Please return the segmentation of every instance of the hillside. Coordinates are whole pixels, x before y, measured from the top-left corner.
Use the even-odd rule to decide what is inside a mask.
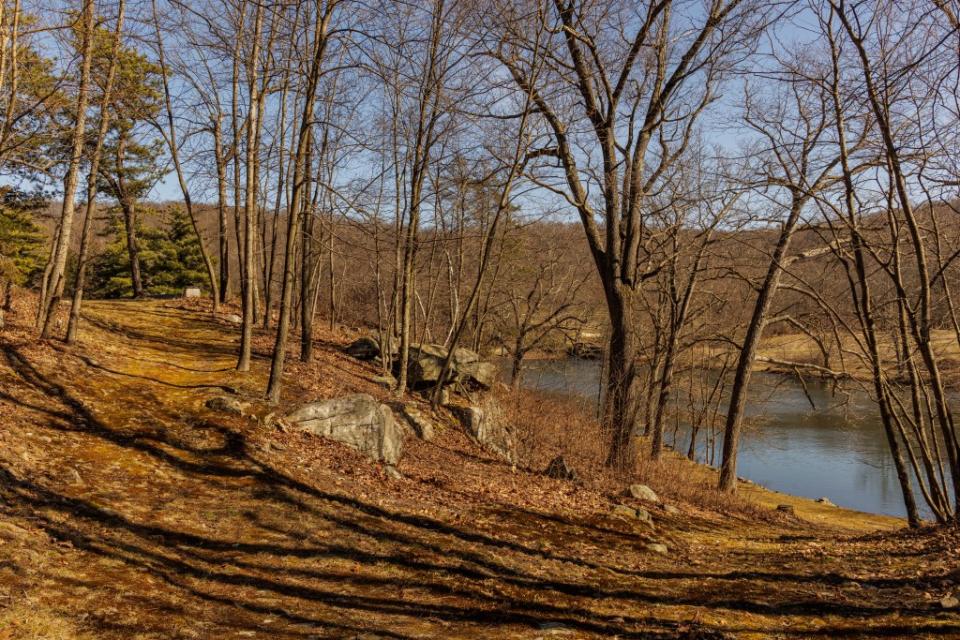
[[[900,534],[900,520],[860,514],[751,488],[734,502],[696,501],[696,491],[675,493],[648,480],[674,509],[651,508],[654,526],[614,516],[614,504],[641,504],[619,495],[628,482],[589,478],[575,484],[504,464],[486,453],[443,415],[439,437],[429,444],[408,435],[399,479],[390,479],[383,467],[337,444],[263,425],[267,407],[258,401],[267,371],[269,335],[262,335],[252,374],[241,376],[233,371],[236,329],[181,301],[90,303],[78,348],[34,342],[24,324],[29,315],[23,306],[0,338],[0,621],[0,638],[583,638],[960,637],[960,609],[944,610],[939,601],[960,587],[960,537],[942,530]],[[342,354],[344,335],[318,329],[317,359],[289,367],[285,403],[362,391],[394,402],[374,380],[375,370]],[[213,395],[234,392],[252,403],[253,418],[210,412],[203,403]],[[671,459],[671,478],[710,475],[710,471]],[[796,518],[773,512],[780,502],[794,505]],[[667,545],[666,555],[647,548],[653,542]]]

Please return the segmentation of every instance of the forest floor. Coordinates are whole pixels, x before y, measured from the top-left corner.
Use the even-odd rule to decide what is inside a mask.
[[[0,639],[181,638],[723,638],[960,637],[960,609],[943,609],[941,598],[960,591],[960,534],[934,529],[905,533],[899,520],[848,511],[751,487],[741,493],[755,510],[720,509],[669,499],[677,511],[652,508],[654,526],[612,515],[614,503],[636,504],[601,486],[556,480],[498,462],[449,423],[430,444],[408,436],[399,479],[389,479],[384,469],[340,445],[264,426],[262,420],[210,412],[203,402],[224,391],[259,398],[267,375],[269,335],[259,336],[251,374],[235,373],[236,329],[178,301],[89,303],[79,345],[37,342],[26,328],[28,311],[20,310],[0,340]],[[372,367],[344,356],[336,333],[321,333],[310,369],[291,360],[285,400],[365,391],[388,401]],[[773,513],[777,503],[794,504],[796,517]],[[668,545],[667,554],[647,550],[652,541]],[[269,408],[254,403],[253,414]]]

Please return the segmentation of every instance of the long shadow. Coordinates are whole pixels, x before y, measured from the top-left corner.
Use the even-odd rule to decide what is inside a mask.
[[[97,369],[109,374],[130,378],[142,380],[173,388],[186,389],[219,389],[227,393],[236,393],[236,389],[228,385],[218,384],[207,384],[203,383],[197,384],[181,384],[169,382],[156,377],[149,376],[121,371],[107,367],[82,354],[74,354],[88,366],[92,368]]]
[[[117,354],[122,358],[133,361],[159,365],[164,367],[173,368],[180,370],[201,373],[221,373],[236,370],[231,366],[212,369],[206,369],[184,366],[173,362],[135,356],[128,354]]]
[[[46,378],[15,349],[5,349],[7,363],[25,383],[68,406],[75,429],[142,452],[190,474],[219,477],[248,477],[263,485],[271,495],[283,495],[291,491],[341,508],[324,511],[292,495],[286,495],[298,509],[309,511],[344,528],[369,537],[387,539],[406,546],[413,545],[482,567],[487,571],[441,565],[443,571],[454,571],[471,580],[495,579],[524,589],[545,590],[576,597],[621,599],[643,604],[676,604],[713,607],[772,615],[829,614],[847,617],[869,617],[889,613],[885,608],[807,601],[772,604],[751,602],[742,598],[670,597],[624,589],[605,589],[595,585],[563,581],[528,574],[464,549],[462,542],[502,549],[544,560],[574,563],[600,569],[611,569],[475,531],[467,531],[432,518],[396,512],[346,496],[321,491],[291,477],[250,456],[241,435],[222,427],[225,444],[217,449],[191,450],[164,440],[162,444],[208,460],[203,463],[189,462],[151,443],[141,435],[119,434],[102,423],[62,386]],[[497,600],[492,604],[508,606],[509,611],[420,603],[412,606],[392,599],[350,596],[259,577],[212,571],[124,542],[129,547],[121,551],[149,556],[142,564],[162,563],[175,574],[215,580],[232,586],[251,585],[300,599],[331,603],[335,606],[393,615],[428,616],[468,622],[535,625],[544,622],[544,616],[578,615],[585,619],[563,617],[563,621],[574,628],[597,633],[627,633],[622,624],[585,609],[539,605],[514,600]],[[366,563],[389,562],[409,570],[429,573],[441,569],[433,563],[417,563],[404,556],[362,555],[350,548],[307,548],[225,541],[133,522],[113,512],[107,512],[86,501],[60,495],[6,473],[4,486],[12,488],[14,501],[36,512],[51,505],[74,516],[107,526],[112,531],[126,531],[142,541],[161,539],[167,548],[180,554],[182,545],[209,551],[257,553],[295,557],[350,557]],[[339,512],[367,516],[379,523],[400,523],[416,531],[447,536],[454,542],[442,546],[415,536],[368,526]],[[67,536],[75,543],[108,555],[119,550],[100,548],[105,542],[50,520],[45,526],[58,536]],[[227,458],[240,467],[209,461],[210,456]],[[928,614],[930,609],[900,608],[902,612]],[[49,412],[63,420],[63,412]],[[690,574],[685,578],[709,577]]]
[[[160,350],[174,349],[186,353],[196,355],[198,348],[206,355],[225,356],[236,356],[239,347],[228,344],[219,344],[205,343],[201,346],[197,342],[168,335],[161,335],[105,320],[92,315],[85,315],[85,319],[91,324],[105,331],[120,335],[131,340],[151,345]],[[251,356],[256,359],[267,359],[268,355],[260,352],[254,351]]]

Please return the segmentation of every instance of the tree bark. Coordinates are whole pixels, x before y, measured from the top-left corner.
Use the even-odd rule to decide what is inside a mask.
[[[125,14],[125,0],[118,0],[118,14],[112,48],[112,55],[108,68],[107,78],[101,99],[100,112],[100,123],[94,149],[90,159],[90,166],[87,183],[86,206],[78,259],[77,272],[66,337],[66,342],[70,344],[75,342],[79,328],[85,285],[86,271],[88,264],[89,247],[92,222],[96,209],[97,181],[104,140],[109,129],[112,114],[110,107]]]
[[[76,105],[75,122],[72,138],[70,159],[64,182],[63,205],[58,234],[49,261],[51,265],[47,286],[44,292],[46,297],[41,299],[42,319],[41,337],[45,339],[50,337],[54,318],[60,298],[64,290],[66,265],[72,233],[72,227],[75,210],[75,201],[79,170],[82,159],[91,76],[91,69],[95,21],[95,9],[93,0],[85,0],[83,7],[82,51],[81,74]]]

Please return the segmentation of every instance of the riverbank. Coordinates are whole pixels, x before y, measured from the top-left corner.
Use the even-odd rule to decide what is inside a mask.
[[[858,339],[847,335],[843,341],[842,356],[837,351],[836,345],[827,340],[826,346],[829,356],[826,362],[820,345],[811,337],[802,333],[788,333],[764,337],[759,346],[753,370],[793,376],[801,375],[810,379],[848,380],[868,384],[873,382],[869,363],[856,356],[859,348]],[[933,330],[932,335],[933,348],[938,357],[944,384],[951,389],[960,388],[960,342],[954,332],[947,330]],[[696,367],[719,368],[716,363],[725,358],[735,363],[737,354],[728,349],[705,348],[694,353],[687,354],[687,362],[680,363]],[[572,357],[568,349],[530,351],[526,360],[561,360]],[[888,362],[896,362],[896,351],[892,343],[885,341],[880,346],[881,356]],[[890,379],[897,379],[900,374],[892,366],[887,372]],[[603,346],[597,342],[592,351],[599,354],[603,354]]]
[[[408,437],[398,477],[342,445],[204,409],[205,400],[228,387],[257,407],[267,372],[270,334],[257,334],[252,371],[244,376],[233,371],[237,329],[178,302],[93,302],[77,348],[33,341],[21,307],[0,337],[0,420],[6,427],[0,434],[0,631],[8,638],[414,638],[652,637],[657,638],[884,637],[960,635],[960,613],[940,605],[960,584],[960,541],[955,532],[897,530],[903,521],[850,512],[748,486],[732,500],[699,490],[712,482],[712,471],[676,457],[637,472],[660,496],[660,505],[622,495],[631,480],[583,471],[579,482],[547,478],[538,466],[507,465],[481,448],[446,413],[435,416],[439,433],[432,443]],[[376,370],[343,354],[344,336],[318,329],[315,360],[289,365],[284,403],[365,391],[384,401],[397,401],[375,381]],[[578,418],[562,407],[530,407],[559,425],[555,439],[533,443],[540,457],[576,444]],[[617,504],[649,511],[652,524],[614,512]],[[774,509],[785,502],[795,506],[793,516]]]

